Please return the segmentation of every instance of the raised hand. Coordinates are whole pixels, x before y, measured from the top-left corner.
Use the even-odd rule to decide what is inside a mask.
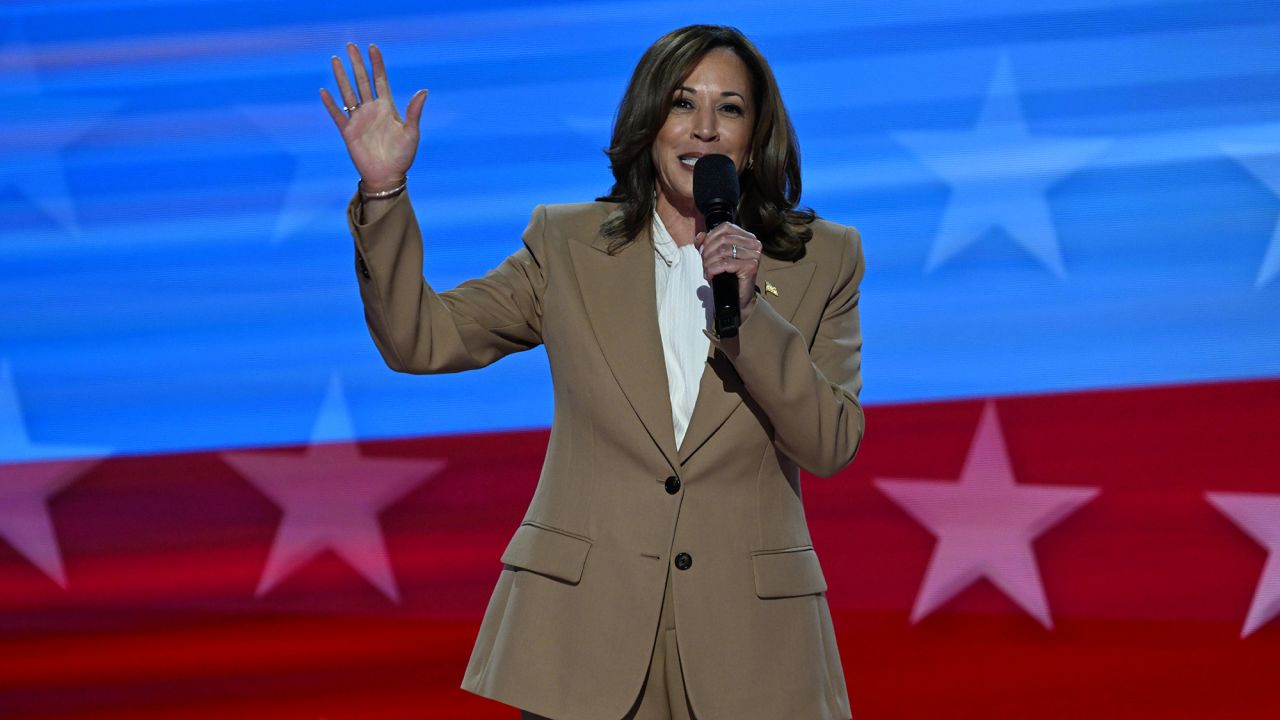
[[[365,192],[375,192],[395,188],[402,184],[415,157],[419,142],[419,122],[428,91],[420,90],[409,100],[403,120],[394,104],[380,50],[370,43],[368,50],[373,70],[372,84],[357,44],[348,43],[346,49],[353,67],[356,84],[353,89],[342,60],[336,54],[330,60],[342,100],[340,106],[325,88],[320,90],[321,99],[341,133],[352,160],[360,175]]]

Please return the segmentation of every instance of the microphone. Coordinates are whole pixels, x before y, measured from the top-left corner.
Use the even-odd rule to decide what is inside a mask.
[[[693,186],[694,204],[704,216],[706,232],[710,233],[717,226],[726,222],[734,222],[740,193],[737,171],[731,159],[723,154],[712,154],[699,158],[694,167]],[[713,315],[715,331],[718,336],[728,338],[737,336],[740,323],[740,309],[738,299],[738,278],[734,273],[723,272],[714,276],[711,281],[714,309]]]

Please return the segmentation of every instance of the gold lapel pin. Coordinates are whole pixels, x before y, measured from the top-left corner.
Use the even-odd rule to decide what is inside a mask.
[[[778,288],[771,283],[767,282],[765,284],[765,293],[771,294],[775,296],[779,296]]]

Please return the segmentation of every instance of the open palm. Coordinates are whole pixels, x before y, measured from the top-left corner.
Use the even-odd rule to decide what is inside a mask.
[[[419,123],[427,92],[421,89],[409,100],[403,120],[394,104],[380,50],[374,45],[369,45],[369,55],[373,71],[372,84],[358,46],[349,42],[346,48],[353,67],[356,84],[352,86],[342,60],[335,55],[330,60],[342,100],[341,107],[325,88],[320,90],[321,99],[342,135],[348,151],[366,189],[374,191],[394,187],[403,181],[415,158],[420,138]]]

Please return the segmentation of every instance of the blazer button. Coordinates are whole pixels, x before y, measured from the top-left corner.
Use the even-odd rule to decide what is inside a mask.
[[[675,556],[675,565],[680,571],[688,570],[692,564],[692,557],[687,553],[682,552]]]
[[[371,277],[371,274],[366,264],[364,259],[361,255],[357,254],[358,265],[362,276],[367,279]]]
[[[666,492],[673,495],[679,492],[682,483],[678,477],[673,475],[666,478],[664,485]]]

